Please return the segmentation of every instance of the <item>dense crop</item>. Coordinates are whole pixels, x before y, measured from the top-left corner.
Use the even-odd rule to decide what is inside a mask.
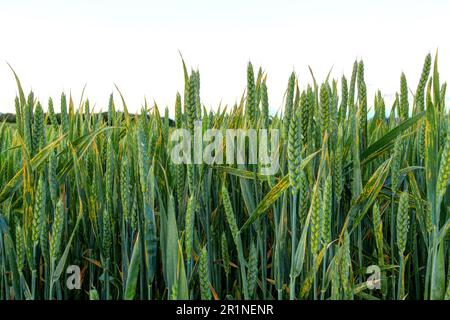
[[[176,96],[174,121],[169,120],[167,107],[162,117],[157,106],[144,105],[137,115],[130,114],[119,90],[119,99],[110,97],[106,114],[94,113],[86,99],[76,108],[73,98],[62,93],[59,104],[49,100],[47,108],[31,94],[25,96],[17,76],[18,96],[15,100],[16,122],[0,124],[0,299],[364,299],[450,299],[450,264],[449,237],[450,117],[445,105],[445,83],[441,85],[436,60],[427,54],[417,88],[412,91],[404,73],[400,78],[398,95],[389,109],[380,91],[375,92],[373,104],[368,100],[363,61],[355,61],[350,81],[344,76],[340,81],[327,78],[324,83],[301,84],[293,72],[289,77],[282,114],[270,115],[266,75],[261,69],[256,73],[249,62],[245,99],[231,107],[208,112],[201,102],[199,71],[188,72],[184,64],[185,87],[183,93]],[[173,130],[183,128],[193,134],[200,119],[201,129],[277,129],[280,133],[279,144],[269,152],[278,155],[280,168],[274,175],[261,174],[267,162],[237,164],[175,163],[171,157]]]

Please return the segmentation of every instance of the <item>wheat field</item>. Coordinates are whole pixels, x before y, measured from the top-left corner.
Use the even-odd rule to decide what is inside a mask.
[[[450,114],[445,105],[446,83],[439,79],[438,57],[428,54],[424,60],[419,83],[408,83],[404,73],[399,77],[399,89],[392,104],[386,105],[382,91],[374,92],[374,101],[368,101],[363,61],[355,61],[351,75],[337,79],[328,76],[323,83],[317,83],[311,70],[310,83],[300,82],[294,72],[288,78],[283,110],[275,114],[269,114],[269,89],[266,84],[267,73],[248,64],[246,92],[237,104],[208,111],[202,103],[199,70],[188,70],[183,60],[184,91],[176,95],[173,120],[169,118],[169,110],[145,103],[137,114],[130,114],[119,88],[110,96],[106,113],[94,112],[86,98],[62,94],[59,100],[37,101],[32,91],[26,95],[16,74],[17,89],[15,122],[0,122],[0,300],[40,299],[57,300],[80,299],[106,300],[125,299],[290,299],[294,300],[389,299],[450,299],[450,200],[448,187],[450,171]],[[176,163],[171,159],[172,133],[179,128],[194,134],[196,121],[201,121],[200,131],[234,129],[279,131],[279,144],[269,152],[279,157],[279,169],[272,175],[261,174],[265,164],[259,162],[238,164]]]

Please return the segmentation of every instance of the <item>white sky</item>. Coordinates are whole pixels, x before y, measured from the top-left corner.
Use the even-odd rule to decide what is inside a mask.
[[[260,0],[251,1],[233,0],[224,1],[202,0],[186,1],[92,0],[64,1],[66,0],[14,1],[0,0],[0,112],[13,112],[16,89],[14,78],[6,63],[10,63],[18,74],[26,92],[32,88],[45,107],[49,96],[53,97],[57,111],[61,90],[71,91],[77,104],[83,87],[87,83],[86,94],[93,105],[106,109],[108,98],[116,83],[124,94],[128,107],[134,111],[142,105],[145,95],[150,103],[154,99],[160,107],[169,105],[172,110],[176,91],[183,92],[183,72],[178,50],[182,53],[188,65],[201,70],[201,98],[206,106],[216,108],[220,102],[230,104],[240,99],[246,84],[246,63],[251,60],[256,69],[260,64],[268,74],[269,101],[273,112],[281,106],[284,92],[290,72],[295,69],[302,86],[311,81],[308,65],[313,68],[317,80],[322,80],[333,65],[333,77],[340,78],[344,71],[349,79],[353,60],[362,57],[365,63],[366,80],[370,95],[378,88],[388,97],[398,90],[401,70],[405,72],[410,88],[415,90],[425,54],[439,50],[441,79],[446,80],[450,74],[450,42],[448,38],[450,27],[450,0],[415,1],[376,1],[360,0],[320,1]],[[116,106],[121,106],[116,93]]]

